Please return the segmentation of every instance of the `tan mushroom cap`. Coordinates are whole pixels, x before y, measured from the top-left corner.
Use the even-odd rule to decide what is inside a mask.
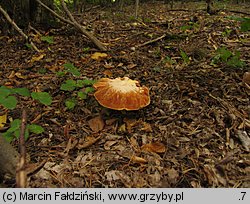
[[[93,85],[96,90],[94,94],[95,97],[98,102],[103,106],[111,109],[118,110],[137,110],[142,108],[150,104],[150,100],[149,91],[147,87],[143,86],[141,87],[138,81],[129,79],[128,77],[120,78],[121,77],[114,79],[103,78]]]

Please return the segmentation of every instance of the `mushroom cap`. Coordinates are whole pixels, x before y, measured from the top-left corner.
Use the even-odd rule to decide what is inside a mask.
[[[138,81],[129,79],[128,77],[124,77],[122,78],[119,77],[115,79],[103,78],[101,79],[93,85],[96,90],[94,94],[95,97],[98,102],[104,107],[116,110],[137,110],[142,108],[150,104],[150,101],[149,90],[147,87],[143,86],[141,87]]]

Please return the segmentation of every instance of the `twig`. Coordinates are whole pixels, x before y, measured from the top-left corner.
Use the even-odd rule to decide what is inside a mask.
[[[0,6],[0,11],[11,25],[15,28],[15,30],[21,34],[21,36],[22,36],[27,40],[25,41],[29,41],[29,38],[28,37],[17,25],[10,17],[6,11],[1,7],[1,4]],[[39,50],[31,40],[30,43],[32,47],[35,51],[40,52]]]
[[[161,36],[152,40],[146,42],[135,47],[138,47],[136,48],[140,47],[145,46],[149,44],[153,43],[162,39],[166,37],[166,34],[165,34]]]
[[[22,188],[26,187],[27,183],[27,174],[25,169],[26,161],[26,155],[25,138],[25,132],[27,120],[27,113],[25,109],[24,109],[22,113],[21,127],[20,134],[19,143],[20,155],[20,159],[18,165],[16,179],[16,183],[17,187]]]
[[[241,14],[248,15],[250,16],[250,13],[241,11],[231,10],[224,10],[228,12]]]
[[[73,16],[68,9],[64,1],[65,0],[60,0],[62,6],[65,11],[75,27],[79,30],[91,40],[100,50],[105,51],[106,51],[106,49],[104,45],[93,35],[89,32],[75,20]]]
[[[73,22],[69,21],[69,20],[64,18],[58,14],[50,8],[44,4],[44,3],[39,0],[36,0],[39,4],[50,12],[59,19],[64,22],[70,24],[74,26]]]

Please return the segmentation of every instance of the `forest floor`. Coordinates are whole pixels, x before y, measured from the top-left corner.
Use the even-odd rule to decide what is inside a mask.
[[[240,31],[240,21],[235,20],[235,17],[250,17],[243,14],[221,11],[214,15],[207,15],[204,3],[195,3],[175,6],[173,11],[168,11],[168,7],[159,2],[142,4],[139,11],[139,18],[135,20],[133,6],[125,7],[123,13],[116,10],[96,8],[75,17],[81,24],[87,26],[108,49],[107,56],[100,57],[100,53],[91,42],[72,27],[64,25],[60,28],[37,32],[30,30],[31,39],[43,53],[37,53],[26,47],[22,38],[18,36],[13,37],[1,36],[0,49],[0,85],[11,87],[25,87],[32,91],[48,92],[53,98],[52,104],[48,107],[28,97],[18,97],[19,101],[16,108],[8,111],[8,122],[0,132],[5,132],[10,125],[10,121],[21,117],[24,107],[28,114],[28,123],[42,126],[46,130],[40,134],[31,134],[26,142],[27,156],[28,187],[210,187],[250,187],[250,93],[249,86],[242,82],[243,74],[250,70],[250,32]],[[67,80],[89,79],[96,80],[105,77],[113,78],[125,76],[136,80],[150,89],[151,104],[139,111],[117,111],[104,108],[94,98],[93,93],[89,93],[86,99],[77,101],[77,105],[71,110],[67,109],[64,101],[77,96],[77,90],[64,91],[59,88]],[[58,72],[63,70],[66,63],[72,63],[80,72],[81,76],[74,76],[70,73],[59,76]],[[6,177],[3,182],[8,187],[14,186],[15,180]],[[54,36],[51,43],[41,40],[41,36]],[[249,9],[249,5],[243,5],[233,9],[243,11]],[[13,145],[18,146],[18,141],[14,140]],[[97,51],[97,58],[93,55]]]

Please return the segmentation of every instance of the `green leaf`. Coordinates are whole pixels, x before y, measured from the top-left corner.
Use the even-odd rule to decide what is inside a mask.
[[[0,98],[4,98],[9,95],[11,94],[11,89],[8,88],[4,86],[1,86],[0,89]]]
[[[0,97],[0,104],[2,104],[5,108],[9,109],[13,109],[15,108],[17,104],[17,100],[15,96],[8,96],[5,98]]]
[[[81,87],[93,85],[96,81],[95,80],[85,79],[83,80],[77,80],[77,84],[76,82],[77,87]]]
[[[73,91],[76,87],[76,81],[74,80],[66,80],[66,82],[65,83],[61,85],[60,89],[66,91]]]
[[[83,52],[88,52],[90,49],[90,47],[85,47],[84,49],[83,47]]]
[[[84,79],[83,81],[84,85],[92,85],[97,82],[96,81],[96,80]]]
[[[53,36],[43,36],[42,35],[41,40],[46,42],[50,44],[53,44],[54,43],[54,39]]]
[[[36,134],[40,134],[44,132],[44,128],[39,125],[33,124],[27,126],[29,131]]]
[[[25,46],[30,49],[32,49],[32,45],[28,43],[26,43]]]
[[[60,71],[56,73],[57,76],[62,77],[66,75],[66,72]]]
[[[2,133],[3,138],[8,142],[10,143],[10,141],[11,143],[14,138],[13,132],[8,132],[8,131],[4,133]]]
[[[83,100],[86,99],[87,99],[87,94],[85,92],[79,91],[77,94],[79,98]]]
[[[66,107],[69,109],[73,109],[74,108],[76,104],[76,100],[73,98],[71,99],[67,99],[65,102]]]
[[[66,71],[76,76],[80,76],[81,74],[77,68],[72,64],[70,63],[66,63],[68,64],[64,64],[64,67]]]
[[[84,91],[84,93],[88,94],[89,93],[94,92],[96,90],[92,87],[86,87]]]
[[[39,101],[41,103],[45,105],[51,105],[52,101],[52,98],[49,93],[45,92],[32,92],[31,95],[32,98]]]
[[[220,48],[218,48],[216,52],[219,54],[221,59],[225,62],[232,56],[232,52],[226,48],[224,47]]]
[[[238,56],[234,55],[236,56],[234,56],[228,60],[227,65],[233,67],[238,68],[242,68],[246,65],[245,62],[241,61]]]
[[[15,131],[20,129],[21,121],[20,119],[16,119],[12,121],[10,125],[10,128],[6,131],[9,132],[14,133]]]
[[[241,31],[246,32],[250,30],[250,19],[246,18],[245,18],[243,22],[241,24]]]
[[[26,97],[30,96],[30,93],[28,89],[26,88],[13,88],[13,92],[23,96],[28,96]]]
[[[184,51],[180,50],[180,54],[185,64],[188,64],[190,61],[188,56]]]

